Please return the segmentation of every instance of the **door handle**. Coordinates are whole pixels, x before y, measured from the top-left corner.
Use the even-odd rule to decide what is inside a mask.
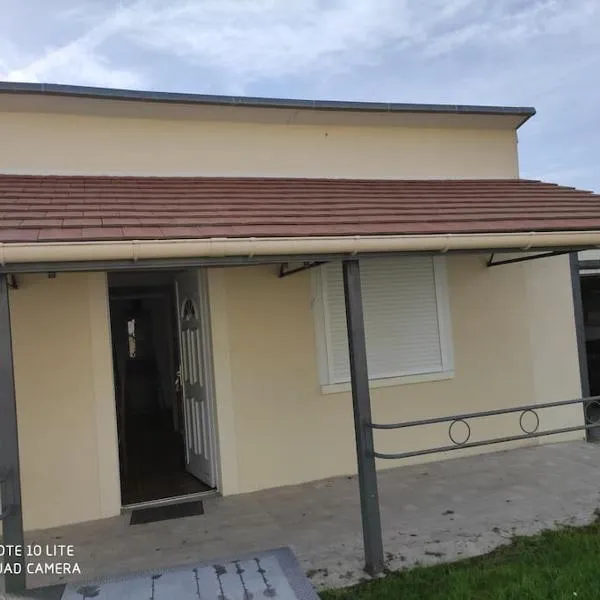
[[[7,505],[7,508],[3,508],[5,504],[6,494],[5,494],[7,486],[6,485],[10,478],[10,469],[6,467],[0,469],[0,521],[4,519],[11,514],[12,510],[11,504]]]

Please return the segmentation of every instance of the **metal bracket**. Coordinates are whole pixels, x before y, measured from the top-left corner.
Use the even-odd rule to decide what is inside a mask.
[[[567,254],[569,254],[573,252],[577,252],[584,249],[575,249],[568,251],[553,251],[537,254],[532,256],[528,256],[494,261],[495,253],[492,253],[489,259],[486,264],[488,268],[489,267],[498,266],[508,264],[529,261],[549,257]]]
[[[289,263],[285,263],[281,264],[279,272],[278,277],[281,278],[300,272],[320,266],[328,261],[314,261],[312,262],[304,262],[301,267],[289,268]]]

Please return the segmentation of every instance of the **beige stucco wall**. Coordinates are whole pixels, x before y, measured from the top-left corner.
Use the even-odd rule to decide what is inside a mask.
[[[228,413],[219,420],[221,439],[236,439],[235,448],[223,448],[223,489],[225,493],[242,492],[351,473],[356,471],[351,398],[349,393],[322,394],[319,382],[311,298],[310,271],[279,280],[274,267],[209,270],[214,334],[220,340],[215,349],[216,386],[219,410]],[[559,258],[487,269],[484,257],[449,257],[448,274],[454,349],[455,376],[450,380],[372,389],[373,420],[380,422],[393,422],[578,397],[580,390],[567,258]],[[377,432],[376,445],[379,450],[394,452],[447,444],[446,425],[395,432]],[[519,434],[518,415],[481,419],[472,423],[473,440]],[[581,424],[582,416],[580,406],[548,410],[541,414],[541,429]],[[391,461],[379,464],[383,468],[400,464]],[[582,438],[581,432],[560,438]],[[499,450],[506,445],[491,447],[482,451]],[[439,455],[419,460],[437,460]]]
[[[8,112],[0,114],[0,158],[0,173],[295,176],[302,177],[472,178],[518,177],[516,132],[502,129],[292,125]],[[350,394],[321,395],[318,384],[314,334],[310,302],[310,272],[279,280],[271,267],[211,271],[209,279],[222,491],[227,494],[355,471]],[[25,524],[27,530],[117,514],[120,508],[118,466],[106,280],[103,274],[60,274],[53,280],[44,275],[19,277],[20,287],[11,296]],[[394,420],[478,408],[480,397],[488,405],[528,401],[545,387],[551,390],[556,373],[544,380],[545,365],[556,364],[557,342],[549,346],[533,371],[530,344],[546,335],[543,323],[530,334],[529,319],[538,315],[531,299],[560,284],[543,277],[530,289],[525,286],[525,267],[484,270],[481,258],[451,259],[449,269],[455,348],[456,377],[450,381],[378,389],[372,393],[375,419]],[[562,324],[562,353],[571,340],[566,298],[557,293],[544,324],[556,310]],[[377,436],[380,449],[398,450],[424,441],[417,435],[404,435],[402,445],[388,436]],[[576,387],[570,372],[560,385],[565,393]]]
[[[209,270],[209,279],[222,491],[225,495],[355,472],[354,439],[350,393],[322,394],[319,386],[311,297],[311,272],[283,279],[276,277],[275,266]],[[19,289],[11,291],[11,304],[25,527],[35,529],[119,514],[120,507],[117,448],[105,274],[59,274],[56,279],[37,274],[19,277]],[[372,396],[375,421],[395,421],[578,396],[579,385],[567,259],[557,258],[491,269],[485,268],[483,256],[448,258],[448,274],[453,334],[455,376],[451,380],[373,389]],[[384,451],[398,451],[447,442],[443,425],[422,431],[376,434],[377,447]],[[481,420],[473,430],[473,439],[518,433],[515,416]],[[543,412],[542,428],[581,423],[578,407]],[[379,466],[390,467],[399,463],[387,462]]]
[[[42,275],[18,276],[19,289],[11,291],[10,297],[21,470],[24,525],[26,529],[41,528],[119,514],[120,504],[115,412],[106,277],[104,273],[59,274],[55,279]]]
[[[528,322],[534,391],[538,401],[549,402],[581,397],[581,385],[574,315],[569,256],[565,255],[550,259],[545,259],[523,263],[526,286],[529,317]],[[548,420],[552,419],[553,427],[580,425],[582,417],[582,408],[578,406],[557,408],[547,412]],[[559,439],[571,439],[574,434],[565,434]],[[586,437],[583,433],[574,436]]]
[[[0,145],[0,172],[9,173],[187,175],[218,175],[326,177],[426,178],[517,177],[516,133],[510,130],[436,129],[410,127],[312,126],[215,122],[196,120],[163,120],[29,113],[0,113],[0,138],[10,142]]]

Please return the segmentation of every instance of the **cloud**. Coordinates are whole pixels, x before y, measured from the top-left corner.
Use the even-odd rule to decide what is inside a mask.
[[[434,26],[428,32],[429,38],[425,55],[432,56],[453,52],[465,47],[506,48],[514,50],[516,45],[522,47],[537,38],[567,35],[582,28],[591,35],[595,35],[589,27],[590,19],[598,21],[600,14],[600,8],[595,0],[583,0],[577,3],[569,3],[552,0],[523,1],[501,3],[481,2],[477,4],[467,1],[461,3],[460,9],[455,12],[463,17],[463,21],[457,23],[447,19],[442,20],[451,26],[446,29]]]
[[[102,46],[112,37],[127,27],[139,6],[135,5],[128,9],[120,8],[108,15],[97,12],[99,23],[90,27],[84,33],[66,44],[56,48],[52,48],[22,67],[7,68],[9,62],[13,65],[18,61],[14,52],[10,61],[0,62],[0,78],[11,81],[51,82],[114,87],[137,87],[144,82],[141,74],[130,69],[114,66],[102,52]],[[83,20],[83,9],[74,9],[57,14],[57,19],[79,21]]]
[[[521,133],[520,151],[524,174],[564,173],[569,182],[600,189],[600,181],[590,158],[600,153],[600,138],[592,129],[600,126],[594,100],[600,93],[595,73],[600,72],[600,2],[594,0],[359,0],[115,0],[32,0],[39,30],[28,23],[26,43],[17,43],[12,31],[24,21],[24,9],[13,20],[14,26],[0,24],[0,79],[36,81],[195,92],[443,103],[536,105],[539,114]],[[564,147],[583,147],[582,152],[564,152]]]
[[[73,85],[86,85],[119,88],[139,88],[143,83],[143,79],[140,74],[130,70],[115,68],[104,58],[82,48],[70,47],[33,63],[22,69],[13,69],[0,78],[9,81],[24,82],[69,83]]]
[[[14,44],[7,39],[0,38],[0,74],[4,71],[8,71],[11,65],[15,63],[18,59],[19,55],[18,51]]]
[[[148,3],[125,35],[136,44],[155,51],[173,53],[182,60],[205,69],[226,70],[231,77],[249,82],[259,79],[279,77],[302,71],[306,73],[326,69],[344,69],[347,64],[365,64],[374,59],[376,51],[389,39],[407,35],[409,26],[405,2],[392,0],[371,0],[367,2],[319,2],[315,0],[290,0],[283,2],[271,0],[236,1],[207,0],[200,2],[182,0],[171,6],[161,2]]]
[[[432,0],[428,3],[411,0],[185,0],[167,3],[162,0],[138,0],[127,3],[121,1],[110,9],[100,2],[75,5],[60,12],[57,17],[63,27],[68,22],[89,27],[84,33],[63,46],[51,49],[29,63],[7,72],[5,78],[118,86],[135,86],[153,82],[131,65],[131,57],[144,52],[177,61],[180,66],[196,69],[223,85],[240,89],[256,82],[298,76],[332,76],[356,68],[375,66],[394,53],[416,65],[465,51],[471,53],[470,61],[479,50],[513,52],[537,37],[567,36],[575,29],[584,27],[589,43],[595,44],[597,28],[600,23],[600,5],[594,0],[580,0],[576,4],[565,0]],[[119,43],[120,51],[116,54],[112,45]]]
[[[111,41],[128,42],[130,52],[145,50],[179,59],[182,63],[208,70],[224,72],[236,86],[259,79],[278,77],[299,71],[319,70],[324,68],[341,71],[349,64],[368,64],[381,44],[395,36],[405,35],[408,22],[404,1],[378,0],[348,2],[341,0],[326,3],[315,0],[291,0],[284,2],[273,0],[183,0],[173,3],[151,0],[141,0],[127,5],[121,3],[114,10],[101,12],[97,4],[68,8],[57,16],[61,21],[89,25],[89,29],[82,35],[61,47],[51,49],[26,65],[7,71],[4,64],[4,78],[12,80],[81,82],[107,85],[140,83],[142,76],[131,69],[115,68],[108,59]],[[119,58],[126,63],[127,57],[125,53]]]

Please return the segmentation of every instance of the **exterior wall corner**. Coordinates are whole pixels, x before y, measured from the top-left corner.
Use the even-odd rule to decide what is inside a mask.
[[[229,329],[227,307],[228,301],[225,277],[223,269],[208,269],[207,276],[210,322],[210,333],[212,344],[212,366],[213,370],[216,418],[217,442],[216,446],[219,458],[219,490],[224,496],[239,493],[238,453],[236,423],[229,340],[230,336]]]

